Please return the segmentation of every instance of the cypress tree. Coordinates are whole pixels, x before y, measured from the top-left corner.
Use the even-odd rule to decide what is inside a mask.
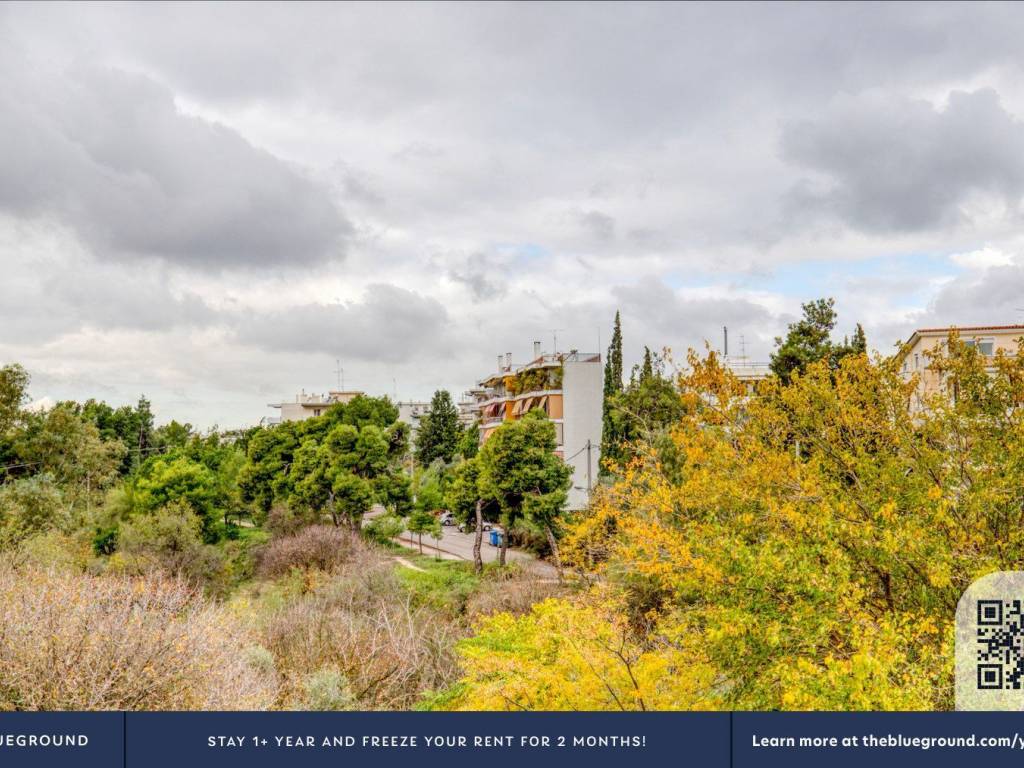
[[[622,343],[620,313],[616,311],[612,338],[608,349],[604,374],[601,453],[601,457],[617,458],[620,439],[612,414],[615,400],[623,392],[622,371]]]

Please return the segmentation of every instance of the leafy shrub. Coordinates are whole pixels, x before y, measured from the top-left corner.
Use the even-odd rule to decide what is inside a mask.
[[[276,537],[282,537],[294,535],[303,528],[315,524],[320,521],[320,514],[309,510],[295,510],[284,504],[275,504],[270,510],[262,527]]]
[[[238,650],[247,643],[242,626],[227,613],[181,581],[162,578],[97,577],[1,567],[0,576],[0,709],[49,710],[173,710],[262,709],[272,704],[277,687],[274,678],[254,668]]]
[[[151,514],[140,514],[122,527],[119,537],[121,558],[112,561],[116,569],[137,575],[158,570],[170,575],[176,575],[205,587],[215,594],[226,590],[228,577],[224,555],[218,548],[202,543],[202,523],[185,502],[177,502],[168,505]]]
[[[53,529],[66,530],[70,523],[70,518],[59,488],[51,475],[43,474],[0,485],[0,543],[15,543],[33,534]]]
[[[363,525],[362,531],[372,540],[381,543],[389,543],[403,532],[406,527],[406,520],[398,515],[386,514],[374,518]]]
[[[335,711],[353,709],[354,699],[347,679],[344,674],[334,667],[319,670],[308,677],[305,684],[306,698],[306,709],[317,711]]]
[[[329,571],[343,564],[362,543],[353,532],[330,526],[317,525],[308,527],[291,536],[273,539],[265,546],[260,549],[257,555],[257,573],[264,578],[271,578],[285,574],[294,569],[315,569]]]

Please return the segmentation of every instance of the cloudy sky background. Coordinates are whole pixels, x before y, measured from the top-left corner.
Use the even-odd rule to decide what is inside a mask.
[[[459,392],[493,368],[499,352],[526,360],[533,340],[590,351],[607,344],[614,311],[621,308],[628,361],[650,347],[720,346],[722,325],[730,327],[731,351],[763,361],[806,299],[835,296],[843,335],[862,321],[871,345],[884,353],[920,325],[1024,323],[1024,51],[1024,9],[1007,5],[398,5],[13,5],[0,8],[0,362],[19,361],[31,371],[36,399],[100,397],[116,404],[149,395],[160,418],[231,427],[258,422],[269,402],[335,387],[335,359],[341,359],[347,387],[404,398],[427,398],[437,387]]]

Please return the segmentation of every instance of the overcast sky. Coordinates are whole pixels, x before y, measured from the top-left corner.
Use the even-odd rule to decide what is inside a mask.
[[[150,396],[161,422],[175,417],[201,427],[250,425],[272,412],[265,404],[335,387],[338,359],[348,387],[410,400],[446,387],[457,394],[494,367],[499,352],[527,360],[534,342],[591,351],[607,345],[615,309],[622,311],[627,363],[650,347],[721,346],[721,326],[730,327],[730,351],[763,361],[804,300],[835,296],[843,335],[861,321],[873,347],[886,353],[916,326],[1024,322],[1024,48],[1024,7],[1007,5],[473,4],[60,5],[0,4],[0,362],[20,361],[31,371],[35,400],[98,397],[115,404]]]

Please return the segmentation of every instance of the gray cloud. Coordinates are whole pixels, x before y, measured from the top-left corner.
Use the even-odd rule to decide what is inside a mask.
[[[764,306],[743,298],[700,296],[686,298],[658,279],[648,277],[630,285],[614,288],[613,293],[624,315],[640,326],[634,334],[636,343],[654,348],[669,346],[681,361],[688,347],[703,351],[705,340],[715,349],[722,348],[723,326],[730,328],[730,354],[740,355],[740,336],[744,337],[748,356],[766,359],[771,347],[771,340],[784,325],[784,318],[776,317]]]
[[[579,223],[588,234],[595,240],[602,243],[606,243],[614,239],[616,226],[615,219],[602,211],[591,210],[590,211],[580,212],[577,216]]]
[[[500,265],[481,253],[470,255],[463,264],[455,266],[449,269],[447,274],[450,279],[467,287],[474,302],[489,300],[504,296],[507,292],[507,276]]]
[[[1024,191],[1024,125],[1005,110],[995,91],[987,89],[970,92],[953,92],[945,109],[938,110],[924,100],[876,95],[841,99],[818,119],[789,124],[782,134],[782,153],[787,160],[824,176],[824,185],[805,180],[793,193],[793,207],[804,213],[809,208],[827,211],[856,229],[877,232],[907,232],[963,223],[967,215],[963,207],[977,192],[995,196],[1014,212]]]
[[[111,69],[85,67],[60,78],[22,72],[8,79],[0,96],[0,209],[22,217],[49,218],[73,229],[99,259],[157,258],[198,269],[303,265],[338,257],[350,227],[325,189],[279,159],[252,146],[235,131],[177,111],[172,93],[149,78]]]
[[[371,283],[360,301],[335,304],[310,304],[238,318],[235,336],[239,342],[270,351],[319,353],[366,361],[394,363],[427,357],[446,357],[451,354],[447,312],[439,301],[395,286]]]
[[[1024,275],[1024,260],[1018,255],[1012,264],[988,267],[978,272],[968,272],[944,284],[920,318],[920,325],[933,325],[939,327],[950,325],[984,324],[999,325],[1024,322]]]

